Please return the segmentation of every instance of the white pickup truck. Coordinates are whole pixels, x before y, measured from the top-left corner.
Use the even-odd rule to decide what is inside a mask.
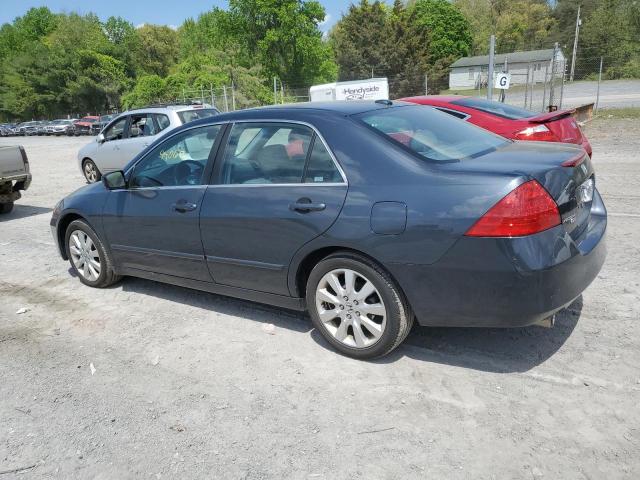
[[[31,183],[32,177],[26,152],[22,146],[0,146],[0,214],[9,213],[13,208],[14,202],[21,197],[20,191],[27,190]]]

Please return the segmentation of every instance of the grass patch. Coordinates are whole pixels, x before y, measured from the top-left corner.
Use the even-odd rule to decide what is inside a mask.
[[[594,119],[606,119],[610,118],[621,119],[640,119],[640,107],[630,107],[624,108],[601,109],[594,115]]]

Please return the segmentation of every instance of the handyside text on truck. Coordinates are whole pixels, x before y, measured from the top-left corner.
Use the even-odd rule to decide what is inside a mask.
[[[340,101],[363,100],[383,100],[389,98],[388,78],[372,78],[372,79],[343,82],[339,82],[313,86],[310,89],[310,101],[314,102],[323,101]]]

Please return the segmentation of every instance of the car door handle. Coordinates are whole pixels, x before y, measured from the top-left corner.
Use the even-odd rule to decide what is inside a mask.
[[[185,213],[191,211],[193,211],[197,209],[197,204],[188,202],[177,202],[171,206],[173,210],[178,212],[181,213]]]
[[[326,203],[313,203],[310,199],[306,198],[302,198],[297,201],[289,205],[290,210],[295,211],[302,213],[306,213],[314,211],[323,211],[326,207]]]

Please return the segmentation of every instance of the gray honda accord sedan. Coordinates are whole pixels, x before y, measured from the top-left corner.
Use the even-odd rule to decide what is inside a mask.
[[[88,185],[62,200],[54,210],[51,226],[62,257],[67,259],[83,284],[106,288],[124,276],[135,276],[309,312],[315,327],[337,351],[360,359],[386,355],[403,341],[415,320],[425,326],[515,327],[542,323],[579,296],[601,270],[605,257],[606,210],[597,189],[592,161],[580,147],[561,144],[510,141],[431,108],[390,101],[305,104],[246,110],[195,121],[158,139],[121,170],[105,175],[101,183]]]

